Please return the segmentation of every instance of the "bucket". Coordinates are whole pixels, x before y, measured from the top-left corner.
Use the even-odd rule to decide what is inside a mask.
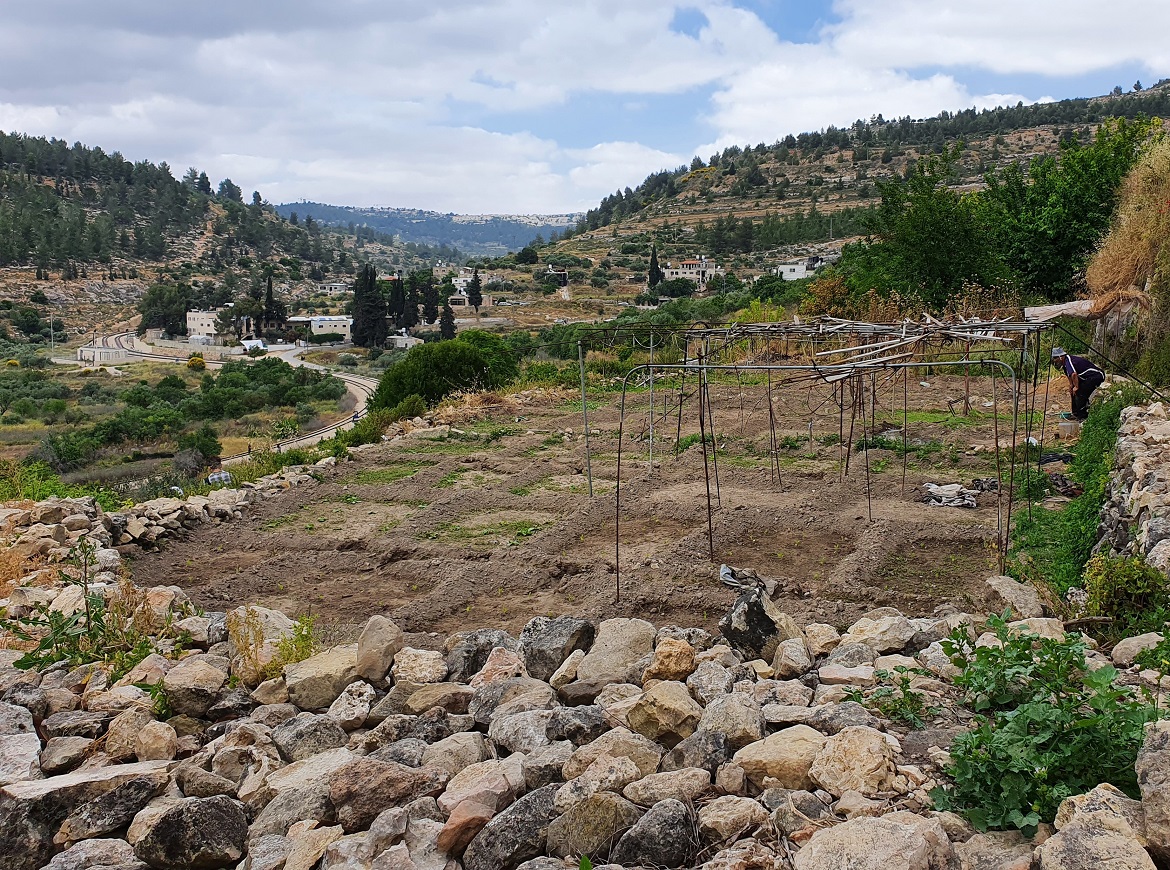
[[[1081,426],[1081,422],[1076,420],[1060,420],[1058,427],[1058,436],[1064,440],[1075,439],[1079,437]]]

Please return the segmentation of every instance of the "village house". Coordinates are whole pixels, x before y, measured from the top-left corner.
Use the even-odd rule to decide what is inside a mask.
[[[452,283],[456,290],[465,295],[466,291],[474,276],[474,269],[470,267],[461,267],[458,274],[452,278]],[[495,283],[499,283],[503,280],[502,275],[494,273],[480,273],[481,287],[485,287],[490,284]]]
[[[458,292],[453,294],[449,297],[448,302],[452,309],[456,311],[472,308],[465,292]],[[489,294],[483,293],[480,309],[489,308],[493,306],[494,302],[494,298]]]
[[[694,282],[699,291],[703,290],[712,278],[724,275],[724,268],[713,263],[704,256],[697,259],[690,259],[682,260],[675,264],[667,263],[663,271],[665,281],[685,279]]]

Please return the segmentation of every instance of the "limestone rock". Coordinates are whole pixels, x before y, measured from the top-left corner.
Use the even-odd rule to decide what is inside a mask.
[[[1152,632],[1120,640],[1114,647],[1111,654],[1112,661],[1117,667],[1124,668],[1133,665],[1137,655],[1141,652],[1152,648],[1162,641],[1163,637],[1162,633]]]
[[[368,619],[358,640],[355,668],[356,676],[375,685],[381,684],[389,671],[395,656],[404,644],[403,633],[396,623],[383,615],[374,615]]]
[[[472,690],[494,682],[505,680],[519,676],[527,676],[524,664],[519,654],[503,647],[495,647],[491,651],[483,665],[470,679],[468,684]]]
[[[471,800],[467,800],[455,806],[438,836],[436,843],[439,850],[447,855],[460,856],[474,837],[491,821],[495,814],[495,810]]]
[[[505,632],[498,629],[482,628],[477,630],[457,632],[448,639],[448,653],[446,659],[449,679],[456,682],[466,683],[483,668],[494,649],[501,648],[508,652],[515,652],[518,648],[517,641]]]
[[[576,679],[577,667],[586,654],[584,650],[578,649],[572,652],[553,673],[548,681],[551,687],[558,690],[571,683]]]
[[[346,746],[348,739],[346,733],[338,722],[329,716],[306,713],[301,713],[272,730],[272,739],[284,759],[291,762],[300,761],[331,749]]]
[[[748,833],[768,820],[768,813],[758,802],[750,798],[731,795],[727,795],[713,800],[701,808],[698,815],[699,830],[703,838],[710,842],[722,843]]]
[[[135,855],[157,870],[212,870],[234,866],[243,853],[248,833],[247,819],[240,804],[226,797],[187,798],[161,814],[135,847]]]
[[[733,751],[763,738],[765,725],[760,706],[753,697],[738,693],[717,696],[708,703],[702,714],[697,730],[701,731],[722,733]]]
[[[302,661],[284,665],[283,674],[291,702],[304,710],[314,710],[328,708],[340,695],[342,691],[356,679],[356,667],[357,645],[346,645],[331,648]]]
[[[1100,870],[1103,866],[1112,870],[1155,870],[1156,866],[1150,855],[1134,837],[1090,823],[1075,822],[1066,826],[1039,847],[1039,870]]]
[[[536,617],[529,621],[520,634],[519,651],[529,675],[536,679],[549,681],[568,659],[578,651],[582,651],[582,658],[593,642],[595,633],[593,625],[586,620],[570,616],[564,616],[553,619],[546,617]]]
[[[140,731],[135,742],[134,752],[139,761],[170,760],[176,757],[179,746],[178,735],[172,726],[164,722],[150,721]]]
[[[596,759],[580,776],[567,782],[559,791],[554,802],[555,809],[561,813],[567,812],[570,808],[596,793],[603,791],[621,792],[623,788],[639,778],[639,771],[632,761],[624,756],[617,758],[604,754]]]
[[[878,818],[859,818],[817,831],[795,857],[795,870],[836,870],[845,866],[853,870],[951,870],[956,862],[952,846],[939,822],[904,812],[897,812]]]
[[[1055,826],[1058,830],[1073,824],[1088,824],[1104,827],[1137,839],[1142,845],[1146,845],[1146,821],[1141,802],[1130,798],[1111,784],[1100,784],[1085,794],[1073,796],[1063,801],[1058,809],[1055,820]]]
[[[852,625],[840,641],[842,645],[849,643],[864,643],[878,653],[898,652],[904,649],[916,632],[914,625],[906,616],[884,616],[876,619],[862,618]]]
[[[359,728],[365,723],[376,696],[374,688],[366,682],[360,680],[349,684],[331,704],[328,710],[328,716],[336,721],[344,730],[349,731]]]
[[[337,812],[337,819],[348,833],[366,829],[377,815],[387,808],[402,805],[423,796],[436,796],[441,793],[447,777],[443,772],[427,768],[414,769],[398,764],[367,757],[354,759],[329,775],[329,798]]]
[[[472,839],[463,856],[464,870],[515,870],[522,863],[545,852],[549,825],[555,817],[553,804],[558,785],[550,784],[528,794],[497,815]]]
[[[133,847],[123,839],[91,839],[79,842],[57,855],[42,870],[88,870],[88,868],[132,868],[139,865],[135,857]]]
[[[0,785],[27,780],[39,774],[38,760],[41,750],[40,738],[34,733],[0,735]]]
[[[660,745],[639,734],[634,733],[625,728],[615,728],[592,742],[576,750],[564,767],[563,774],[566,779],[572,779],[578,776],[603,753],[616,757],[625,756],[634,762],[642,776],[646,776],[657,771],[664,750]]]
[[[792,617],[780,610],[763,589],[758,587],[741,594],[728,612],[720,621],[719,625],[722,636],[748,659],[762,659],[769,661],[773,658],[777,644],[788,639],[803,636]]]
[[[954,850],[962,870],[1031,870],[1035,843],[1026,839],[1017,831],[976,834],[963,842],[955,842]]]
[[[608,856],[611,846],[642,817],[643,811],[627,800],[611,792],[598,792],[577,804],[551,822],[547,834],[547,852],[560,858],[581,855],[603,859]]]
[[[623,834],[609,856],[615,863],[626,866],[648,866],[678,868],[688,865],[697,853],[699,846],[694,817],[686,805],[679,800],[671,798],[657,802]]]
[[[619,618],[606,620],[600,624],[594,643],[585,657],[578,665],[577,681],[604,680],[608,682],[637,682],[640,678],[643,670],[638,666],[642,657],[652,654],[656,631],[651,623],[638,619]]]
[[[468,766],[487,760],[491,757],[492,750],[482,734],[475,732],[463,732],[452,735],[426,747],[421,758],[421,764],[443,770],[452,777]]]
[[[805,626],[804,633],[807,648],[811,656],[817,658],[829,654],[840,642],[840,634],[833,626],[821,623],[813,623]]]
[[[677,638],[663,637],[655,647],[651,664],[642,674],[642,684],[646,685],[652,680],[681,681],[686,680],[695,669],[695,650],[688,642]]]
[[[891,790],[896,774],[893,749],[882,733],[872,728],[863,726],[848,726],[828,739],[817,754],[809,771],[810,780],[835,796],[840,796],[849,791],[856,791],[867,797],[874,797],[877,793]]]
[[[692,803],[698,798],[712,790],[711,772],[700,768],[685,768],[680,770],[657,773],[644,777],[625,786],[622,793],[629,800],[639,805],[648,807],[668,799],[675,798]]]
[[[470,800],[499,811],[511,804],[526,788],[521,756],[513,756],[502,761],[489,760],[470,765],[459,772],[446,784],[446,789],[438,798],[438,806],[444,813],[449,813],[462,802]]]
[[[809,771],[817,755],[824,745],[826,738],[812,728],[802,725],[795,725],[777,732],[760,741],[750,744],[733,754],[733,760],[741,766],[750,780],[758,786],[762,786],[765,776],[774,779],[781,787],[793,789],[810,789],[813,784],[809,776]]]
[[[395,682],[406,682],[422,684],[440,682],[447,677],[447,664],[442,655],[436,651],[420,650],[404,646],[394,657],[394,662],[391,669]]]
[[[410,715],[419,715],[434,707],[439,707],[449,713],[462,714],[467,712],[469,704],[475,692],[474,688],[456,683],[443,682],[424,685],[411,694],[404,705],[404,712]]]
[[[994,609],[998,612],[1002,611],[1005,607],[1009,607],[1014,618],[1032,618],[1045,616],[1042,602],[1034,587],[1029,584],[1023,584],[1010,577],[1001,575],[989,578],[986,582]]]
[[[203,716],[214,703],[228,676],[226,672],[200,658],[182,660],[170,670],[163,679],[163,685],[167,694],[168,704],[175,713],[189,715],[197,718]]]
[[[630,709],[626,717],[632,730],[669,748],[694,733],[703,714],[703,708],[696,703],[682,683],[670,681],[655,683]]]
[[[734,684],[734,680],[729,669],[715,661],[705,661],[698,664],[694,672],[686,679],[686,684],[692,695],[699,703],[705,706],[718,696],[730,693]]]
[[[838,685],[860,687],[868,687],[876,684],[875,668],[870,665],[863,665],[852,667],[831,664],[821,667],[817,672],[819,680],[822,685]]]
[[[79,807],[63,822],[54,838],[54,842],[61,844],[110,835],[127,826],[142,808],[158,794],[162,787],[162,782],[158,777],[142,776],[123,782],[110,791]]]
[[[1151,852],[1162,861],[1170,860],[1170,721],[1162,720],[1146,726],[1145,738],[1135,765],[1145,819],[1146,834]]]
[[[56,737],[46,742],[40,754],[39,761],[42,772],[49,776],[54,776],[68,771],[80,764],[89,753],[94,743],[94,739],[83,737]]]
[[[660,766],[663,771],[673,771],[690,768],[701,768],[711,775],[731,757],[732,750],[725,735],[720,732],[705,731],[700,729],[680,743],[662,757]]]
[[[808,651],[803,636],[782,641],[777,645],[772,664],[774,675],[777,679],[785,680],[801,676],[812,668],[813,663]]]

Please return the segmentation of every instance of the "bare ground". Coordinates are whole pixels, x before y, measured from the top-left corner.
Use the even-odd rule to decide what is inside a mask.
[[[949,415],[947,400],[963,394],[959,379],[913,388],[908,442],[923,448],[908,458],[904,491],[901,458],[895,450],[870,450],[869,497],[863,452],[852,454],[848,475],[841,475],[842,447],[826,443],[842,424],[836,407],[811,394],[778,408],[778,435],[792,438],[780,452],[780,480],[770,470],[768,414],[763,387],[726,386],[714,390],[720,466],[712,523],[715,560],[710,560],[703,453],[696,444],[674,458],[671,444],[678,421],[659,418],[652,476],[644,438],[647,396],[638,393],[630,402],[622,459],[620,599],[615,564],[616,398],[592,409],[594,498],[588,496],[579,406],[551,402],[466,428],[468,434],[441,440],[414,438],[364,451],[313,486],[285,492],[234,524],[206,527],[160,552],[137,557],[132,568],[137,583],[177,583],[205,608],[219,610],[254,601],[295,613],[310,611],[339,626],[359,624],[373,613],[389,613],[413,632],[442,632],[485,623],[516,631],[534,615],[630,616],[713,628],[736,595],[717,581],[720,561],[785,580],[784,607],[799,619],[845,625],[874,607],[887,605],[921,616],[948,602],[966,608],[983,596],[983,579],[997,571],[997,498],[984,493],[977,509],[927,507],[920,501],[922,481],[957,482],[995,475],[994,455],[971,447],[993,444],[990,412],[969,419]],[[901,423],[900,386],[897,408],[877,407],[877,426]],[[696,420],[684,421],[683,435],[697,430]],[[990,383],[972,385],[986,397]]]

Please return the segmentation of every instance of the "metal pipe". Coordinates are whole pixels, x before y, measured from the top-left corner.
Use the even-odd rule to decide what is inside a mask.
[[[588,491],[591,499],[594,495],[594,491],[591,467],[590,433],[589,429],[584,354],[582,341],[578,340],[578,344],[583,422],[585,437],[586,466],[588,482]]]

